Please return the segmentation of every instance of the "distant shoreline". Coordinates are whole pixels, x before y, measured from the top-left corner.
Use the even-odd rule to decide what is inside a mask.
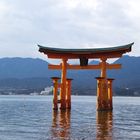
[[[6,94],[8,95],[0,94],[0,96],[34,96],[32,97],[37,96],[41,96],[39,97],[44,96],[54,96],[52,95],[37,95],[23,94],[11,94],[13,95],[8,94],[10,95]],[[112,97],[140,97],[140,96],[131,96],[125,95],[127,96],[121,95],[115,95]],[[95,95],[71,95],[74,96],[97,96]]]

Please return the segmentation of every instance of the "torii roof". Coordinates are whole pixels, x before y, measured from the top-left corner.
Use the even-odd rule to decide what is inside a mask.
[[[71,59],[82,58],[103,58],[101,57],[112,58],[121,57],[122,55],[123,54],[131,51],[132,45],[135,43],[131,43],[129,44],[128,44],[120,46],[115,47],[101,48],[96,48],[80,49],[71,49],[57,48],[47,47],[39,45],[38,44],[39,48],[39,51],[44,53],[48,55],[48,58],[56,58],[54,59],[63,58]]]

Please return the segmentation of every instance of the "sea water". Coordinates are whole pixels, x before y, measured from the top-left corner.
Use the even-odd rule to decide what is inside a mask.
[[[113,97],[113,107],[114,107],[112,112],[96,112],[96,96],[72,96],[72,107],[71,111],[52,111],[52,96],[21,96],[23,95],[17,96],[10,95],[2,96],[1,94],[0,99],[0,140],[61,140],[120,140],[140,140],[140,97]]]

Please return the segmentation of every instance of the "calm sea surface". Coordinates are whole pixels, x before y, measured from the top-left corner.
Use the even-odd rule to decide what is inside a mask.
[[[70,113],[69,111],[61,112],[62,111],[54,112],[52,109],[52,96],[0,96],[0,140],[54,140],[65,140],[69,139],[74,140],[140,140],[140,97],[114,97],[113,101],[114,107],[113,112],[96,112],[96,97],[92,96],[72,96],[72,109]]]

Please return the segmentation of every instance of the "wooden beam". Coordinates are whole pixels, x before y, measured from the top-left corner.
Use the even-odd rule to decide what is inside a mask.
[[[100,65],[89,65],[85,66],[75,65],[69,65],[68,64],[67,69],[72,69],[76,70],[83,69],[100,69]]]
[[[121,69],[122,65],[120,64],[107,64],[107,69]]]
[[[103,54],[104,53],[96,54],[97,53],[93,54],[78,54],[80,55],[74,54],[62,54],[60,53],[61,54],[57,53],[50,54],[52,53],[46,53],[48,54],[44,53],[49,57],[47,58],[58,59],[80,59],[78,58],[83,57],[91,59],[98,59],[102,57],[113,58],[117,58],[122,57],[122,54],[120,53],[113,52],[115,53],[111,53]]]
[[[62,67],[61,65],[56,65],[48,64],[48,69],[55,69],[53,70],[58,69],[58,70],[63,68]]]
[[[90,70],[93,69],[101,69],[101,65],[99,64],[97,65],[90,65],[86,66],[74,65],[67,65],[67,69],[75,70],[84,69]],[[120,69],[121,68],[121,64],[107,64],[106,67],[108,69]],[[56,70],[61,70],[62,68],[62,66],[60,65],[55,65],[49,64],[48,67],[49,69]]]

